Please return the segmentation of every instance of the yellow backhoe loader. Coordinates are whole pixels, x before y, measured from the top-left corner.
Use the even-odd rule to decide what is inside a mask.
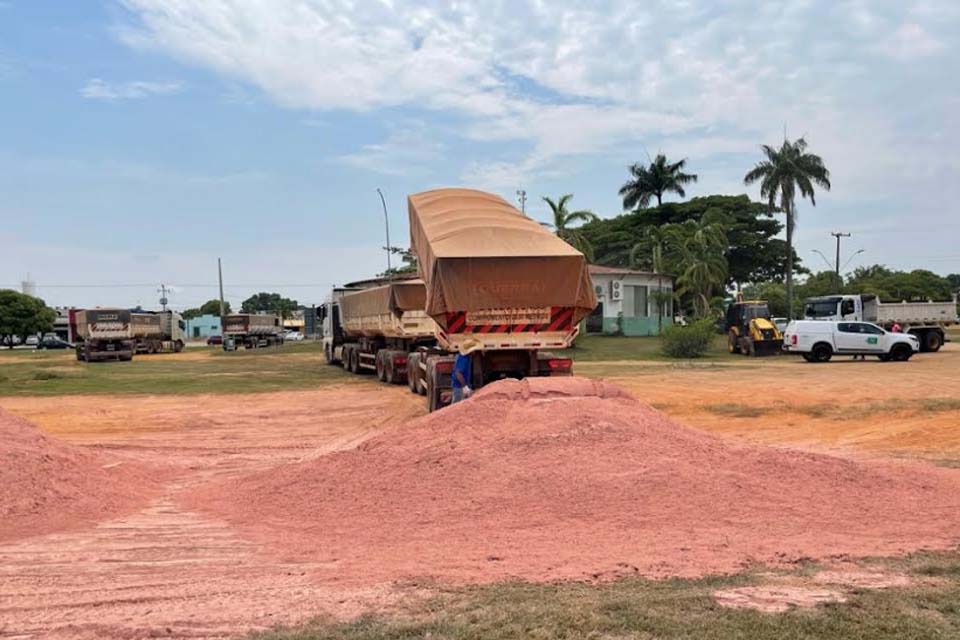
[[[750,301],[739,300],[730,304],[727,310],[725,326],[728,338],[728,345],[730,353],[740,353],[751,356],[760,355],[774,355],[780,353],[783,343],[783,337],[781,333],[772,321],[767,302],[758,300]]]

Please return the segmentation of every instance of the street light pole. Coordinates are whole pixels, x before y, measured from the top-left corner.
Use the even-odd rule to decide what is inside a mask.
[[[837,231],[830,234],[836,238],[836,252],[835,271],[838,288],[840,287],[842,283],[840,273],[840,246],[842,237],[849,237],[852,235],[848,232],[846,233]]]
[[[525,189],[517,189],[516,193],[518,200],[521,205],[521,211],[525,216],[525,205],[527,198],[527,193]]]
[[[387,254],[388,274],[392,271],[391,256],[391,250],[389,230],[389,221],[384,197],[379,186],[376,190],[380,197],[382,204],[385,222],[386,236],[386,246]]]

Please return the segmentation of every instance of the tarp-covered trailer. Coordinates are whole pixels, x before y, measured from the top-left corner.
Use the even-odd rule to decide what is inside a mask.
[[[434,409],[448,400],[452,359],[449,354],[468,341],[479,341],[483,351],[474,355],[472,386],[477,387],[500,378],[571,374],[572,361],[554,356],[540,349],[570,347],[577,335],[579,321],[593,310],[597,302],[584,255],[498,196],[473,189],[447,188],[411,195],[408,200],[411,247],[418,260],[419,273],[425,284],[425,312],[436,321],[438,345],[445,353],[412,354],[408,363],[417,387],[426,392]]]
[[[76,324],[76,354],[77,360],[90,362],[98,360],[110,360],[127,361],[132,360],[135,348],[135,341],[130,310],[124,309],[83,309],[73,311],[73,318]]]
[[[407,280],[395,281],[359,290],[339,290],[323,308],[325,357],[329,363],[341,362],[347,370],[357,373],[364,371],[376,372],[379,379],[386,382],[400,384],[407,380],[407,357],[411,351],[434,346],[437,324],[424,312],[425,290],[422,280]]]
[[[224,343],[223,348],[227,349],[233,346],[242,346],[249,349],[283,344],[283,327],[279,317],[271,314],[231,314],[224,317],[223,328]]]

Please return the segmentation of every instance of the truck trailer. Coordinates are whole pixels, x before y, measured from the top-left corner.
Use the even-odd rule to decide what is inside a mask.
[[[80,361],[90,362],[104,360],[130,361],[133,357],[136,345],[132,324],[131,311],[124,309],[82,309],[71,311],[76,327],[76,358]]]
[[[324,353],[328,363],[340,363],[352,373],[374,372],[381,381],[396,384],[407,382],[407,361],[410,353],[423,349],[430,349],[436,346],[436,324],[425,312],[425,285],[419,279],[405,279],[360,289],[350,288],[335,289],[330,301],[322,307]]]
[[[131,312],[131,323],[134,337],[136,341],[135,351],[139,354],[151,354],[163,352],[179,352],[184,348],[186,332],[186,325],[180,314],[170,311],[159,312]]]
[[[500,379],[572,374],[572,361],[545,350],[570,348],[578,332],[578,324],[597,304],[584,256],[496,195],[469,189],[438,189],[408,196],[412,252],[417,256],[423,298],[403,304],[392,293],[403,288],[390,284],[391,293],[337,290],[325,310],[325,341],[341,330],[347,345],[344,365],[351,371],[393,370],[392,382],[406,381],[411,391],[425,395],[431,412],[451,402],[451,376],[456,353],[465,344],[480,342],[482,350],[472,353],[472,389]],[[383,300],[394,300],[386,305],[393,315],[363,313],[364,320],[352,317],[351,305],[373,297],[381,301],[373,309],[383,311]],[[373,336],[379,357],[352,337],[379,322]],[[386,326],[403,334],[387,336]]]
[[[910,302],[888,303],[881,302],[878,297],[872,294],[839,295],[812,297],[805,300],[804,309],[804,320],[862,321],[874,323],[889,331],[895,324],[901,326],[901,331],[917,336],[922,352],[937,352],[947,339],[945,328],[950,325],[958,323],[957,306],[957,298],[947,302]]]
[[[279,316],[268,314],[232,314],[224,317],[223,326],[223,350],[229,350],[241,346],[247,349],[252,349],[283,344],[283,327]]]

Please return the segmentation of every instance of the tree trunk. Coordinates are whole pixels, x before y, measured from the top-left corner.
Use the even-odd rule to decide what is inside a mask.
[[[787,316],[790,320],[794,319],[793,308],[793,249],[794,213],[794,205],[791,201],[786,212],[787,259],[786,268],[786,292]]]
[[[658,294],[657,298],[658,310],[658,335],[662,334],[662,321],[663,307],[662,284],[662,279],[658,272]]]
[[[658,192],[654,195],[656,195],[658,203],[658,207],[662,205],[662,194]]]

